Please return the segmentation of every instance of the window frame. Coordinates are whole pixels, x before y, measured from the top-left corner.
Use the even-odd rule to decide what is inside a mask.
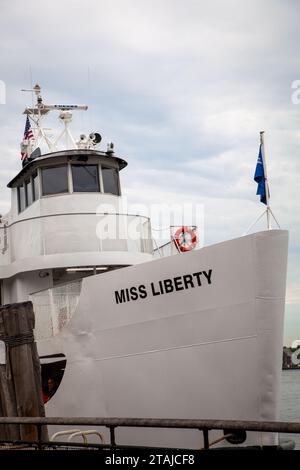
[[[31,175],[28,179],[24,180],[25,195],[26,207],[26,208],[33,204],[33,199],[32,184],[32,180]],[[28,193],[30,193],[31,197],[31,201],[29,204],[29,197]],[[29,191],[27,190],[29,189]],[[29,188],[28,187],[29,185]]]
[[[101,174],[102,186],[103,194],[108,194],[113,196],[117,196],[117,197],[121,196],[121,190],[120,183],[119,170],[117,167],[113,166],[109,166],[104,163],[105,164],[101,164]],[[118,194],[113,193],[111,192],[107,192],[105,191],[103,173],[103,169],[115,170],[117,173],[117,184]]]
[[[70,194],[69,175],[69,166],[70,166],[68,162],[60,164],[53,165],[49,165],[51,166],[46,165],[40,168],[40,183],[41,197],[48,197],[66,194]],[[44,194],[43,174],[43,170],[58,168],[63,168],[61,167],[65,167],[67,171],[66,172],[66,176],[67,190],[65,191],[57,192],[46,194]]]
[[[18,209],[18,213],[20,213],[24,211],[27,207],[26,202],[26,194],[25,183],[23,180],[22,184],[18,185],[17,187],[17,191]],[[21,189],[23,190],[24,198],[24,206],[22,209],[21,204]]]
[[[40,176],[37,168],[29,177],[23,179],[22,183],[16,186],[17,194],[17,199],[18,213],[21,213],[29,207],[40,198]],[[24,192],[24,208],[21,208],[21,193],[22,189]],[[34,183],[35,178],[37,178],[37,182],[38,194],[36,194]],[[29,193],[31,197],[31,202],[29,202]]]
[[[101,186],[100,177],[100,173],[99,164],[95,162],[96,163],[81,164],[83,163],[70,163],[70,169],[72,184],[72,193],[89,193],[93,194],[98,193],[102,193]],[[74,184],[72,167],[87,167],[90,166],[96,167],[97,174],[97,178],[98,188],[96,191],[90,191],[86,190],[80,191],[77,190],[76,192],[74,189]]]
[[[39,199],[40,195],[39,178],[39,173],[37,168],[31,175],[32,189],[32,199],[33,203]],[[35,185],[35,178],[37,178],[37,185],[36,185],[38,189],[38,195],[36,194]]]

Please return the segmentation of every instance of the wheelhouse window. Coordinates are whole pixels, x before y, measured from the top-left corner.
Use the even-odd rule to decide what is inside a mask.
[[[36,171],[32,176],[32,193],[33,201],[37,200],[39,197],[39,192],[38,179],[38,175]]]
[[[32,186],[30,178],[29,180],[25,181],[25,192],[26,206],[28,206],[32,204],[33,201]]]
[[[17,190],[18,190],[18,208],[19,212],[21,212],[25,209],[26,205],[25,189],[23,185],[21,186],[19,186]]]
[[[23,183],[17,187],[18,203],[18,211],[21,212],[28,207],[35,201],[39,198],[38,178],[38,174],[36,170],[28,179],[26,179]]]
[[[98,165],[72,165],[73,190],[75,192],[99,192],[100,190],[99,184]]]
[[[42,189],[43,195],[48,195],[68,192],[68,168],[66,164],[62,166],[52,167],[42,169]]]
[[[102,174],[104,190],[105,193],[110,193],[115,195],[119,195],[120,194],[119,187],[119,182],[118,171],[114,168],[112,168],[102,167]]]

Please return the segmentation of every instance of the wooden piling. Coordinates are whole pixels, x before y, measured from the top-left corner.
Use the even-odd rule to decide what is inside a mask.
[[[45,410],[42,396],[41,369],[36,344],[33,336],[33,332],[35,321],[32,302],[25,302],[5,305],[0,307],[0,340],[4,341],[6,349],[6,364],[0,364],[0,416],[33,417],[41,417],[45,416]],[[0,425],[0,440],[23,440],[34,441],[38,440],[38,430],[36,426],[32,425]],[[48,440],[47,428],[43,427],[41,436],[43,440]]]

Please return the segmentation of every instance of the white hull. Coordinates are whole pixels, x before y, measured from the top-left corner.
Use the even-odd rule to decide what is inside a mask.
[[[56,393],[46,405],[46,416],[71,416],[224,419],[259,420],[277,420],[279,415],[280,382],[288,236],[287,231],[275,230],[253,234],[181,255],[161,259],[84,279],[78,305],[68,324],[55,337],[38,341],[38,349],[41,356],[57,353],[65,353],[67,364],[63,379]],[[200,433],[189,431],[135,429],[118,431],[117,436],[118,443],[165,446],[196,447],[201,445]],[[146,298],[117,303],[115,292],[127,288],[145,286]],[[270,434],[264,437],[251,432],[245,444],[275,444],[277,437]],[[159,293],[159,282],[171,278],[173,288],[177,283],[178,291],[153,296],[151,282]]]

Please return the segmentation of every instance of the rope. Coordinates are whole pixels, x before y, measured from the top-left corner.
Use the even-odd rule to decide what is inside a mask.
[[[26,332],[28,333],[23,333],[13,336],[5,336],[0,335],[0,340],[4,341],[7,346],[11,348],[26,344],[30,344],[34,342],[34,339],[33,332]]]
[[[0,446],[0,450],[34,450],[33,448],[28,446],[29,445],[19,445],[1,444]]]

